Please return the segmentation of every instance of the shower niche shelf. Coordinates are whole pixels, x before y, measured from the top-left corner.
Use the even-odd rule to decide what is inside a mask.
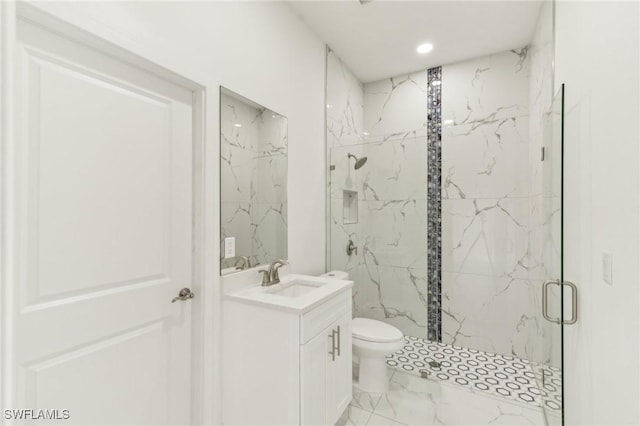
[[[349,190],[343,190],[343,224],[358,224],[358,192]]]

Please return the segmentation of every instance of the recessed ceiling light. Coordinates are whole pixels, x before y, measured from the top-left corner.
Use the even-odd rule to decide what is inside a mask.
[[[234,126],[234,127],[239,128],[243,127],[241,126],[243,125],[239,123],[235,123]]]
[[[421,54],[425,54],[429,52],[433,49],[433,45],[429,43],[422,43],[424,44],[420,44],[416,49],[417,52]]]

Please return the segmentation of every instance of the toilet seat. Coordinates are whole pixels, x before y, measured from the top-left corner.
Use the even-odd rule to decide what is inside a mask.
[[[391,343],[403,339],[403,335],[401,331],[390,325],[380,321],[363,318],[354,318],[352,322],[352,338],[370,342],[381,343]]]

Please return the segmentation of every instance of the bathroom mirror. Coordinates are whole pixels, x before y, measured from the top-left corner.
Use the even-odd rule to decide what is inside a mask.
[[[287,259],[287,156],[288,146],[286,117],[229,90],[221,86],[220,97],[220,149],[221,189],[220,193],[221,219],[220,225],[221,237],[221,274],[225,275],[262,264],[266,264],[276,259]]]

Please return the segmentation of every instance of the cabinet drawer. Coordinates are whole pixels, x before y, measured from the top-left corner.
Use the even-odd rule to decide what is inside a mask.
[[[303,315],[300,320],[300,344],[306,343],[326,328],[335,321],[347,311],[351,311],[352,299],[352,293],[350,289],[347,291],[342,292],[329,300]]]

